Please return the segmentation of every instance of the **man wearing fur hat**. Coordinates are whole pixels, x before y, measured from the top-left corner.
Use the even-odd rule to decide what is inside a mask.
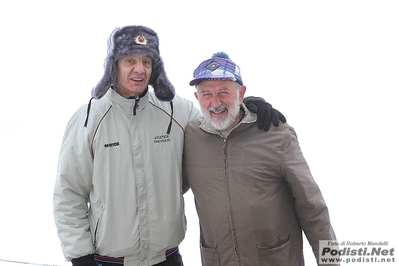
[[[75,266],[88,265],[166,265],[174,266],[183,265],[178,246],[185,236],[186,224],[182,191],[182,158],[185,128],[189,122],[196,120],[201,114],[192,103],[176,95],[174,88],[166,76],[164,65],[159,53],[159,41],[157,35],[153,30],[143,26],[127,26],[114,30],[109,39],[104,76],[92,91],[92,100],[73,115],[66,128],[60,152],[58,168],[54,191],[54,218],[65,258]],[[280,118],[285,123],[285,118],[269,104],[262,101],[247,103],[263,115],[262,127],[267,130],[271,120],[277,126]]]

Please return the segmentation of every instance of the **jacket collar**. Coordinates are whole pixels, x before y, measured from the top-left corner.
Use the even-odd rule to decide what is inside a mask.
[[[106,95],[107,97],[110,101],[111,105],[115,105],[116,104],[118,108],[119,108],[131,116],[136,105],[136,112],[139,112],[147,106],[149,102],[149,97],[148,88],[137,98],[125,98],[118,94],[115,90],[111,89],[109,89]]]

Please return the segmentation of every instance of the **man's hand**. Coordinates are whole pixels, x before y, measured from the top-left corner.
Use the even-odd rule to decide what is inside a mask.
[[[278,127],[280,122],[286,123],[286,119],[284,115],[276,109],[273,108],[272,105],[267,102],[262,98],[253,96],[248,96],[243,99],[245,106],[252,112],[257,114],[257,122],[258,128],[263,130],[268,131],[272,122],[275,127]]]

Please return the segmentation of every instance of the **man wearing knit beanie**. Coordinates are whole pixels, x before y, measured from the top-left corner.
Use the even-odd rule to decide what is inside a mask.
[[[67,261],[72,261],[73,266],[90,265],[155,265],[182,266],[183,262],[178,247],[185,235],[186,227],[182,189],[182,163],[184,132],[187,124],[201,117],[201,113],[195,107],[193,103],[175,95],[175,89],[167,77],[159,49],[159,40],[156,32],[146,26],[125,26],[114,30],[108,40],[108,50],[105,62],[104,74],[92,91],[92,98],[88,104],[79,108],[70,120],[65,131],[60,152],[58,168],[54,191],[54,217],[63,252]],[[274,125],[280,119],[285,121],[283,116],[262,99],[251,99],[247,104],[259,113],[264,121],[262,129],[267,130],[272,120]]]
[[[219,52],[201,63],[194,71],[194,79],[189,83],[196,88],[195,95],[198,100],[204,117],[188,125],[185,132],[184,157],[184,192],[191,188],[194,196],[200,225],[200,246],[202,265],[218,265],[222,266],[243,265],[304,266],[302,234],[306,235],[319,266],[319,240],[336,241],[335,233],[331,224],[328,209],[320,190],[312,175],[300,148],[295,130],[286,123],[276,127],[272,127],[269,131],[259,130],[256,125],[256,115],[248,110],[243,101],[247,89],[243,82],[238,65],[233,62],[226,53]]]

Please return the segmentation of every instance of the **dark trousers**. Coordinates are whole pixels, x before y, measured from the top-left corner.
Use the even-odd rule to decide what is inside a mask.
[[[179,252],[179,250],[178,250],[175,252],[167,256],[165,261],[162,262],[154,265],[152,266],[184,266],[183,264],[182,257]],[[100,266],[114,266],[123,265],[123,264],[108,262],[102,262],[96,261],[97,265]]]

